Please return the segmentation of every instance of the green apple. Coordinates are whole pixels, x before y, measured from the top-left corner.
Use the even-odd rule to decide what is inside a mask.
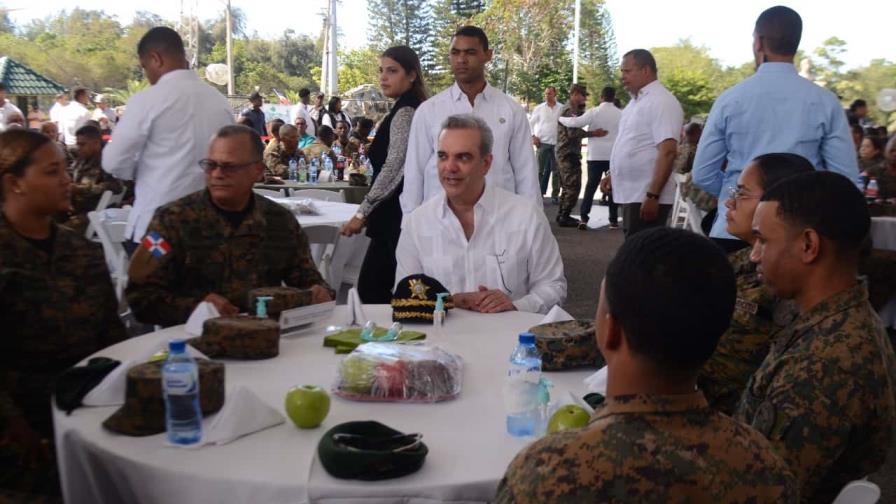
[[[304,385],[291,388],[287,393],[285,399],[285,409],[290,419],[300,428],[317,428],[323,421],[330,410],[330,398],[326,391],[320,387],[312,385]]]
[[[340,390],[352,393],[361,394],[369,394],[374,380],[376,376],[375,372],[377,364],[373,361],[358,355],[352,355],[345,358],[342,362],[340,370],[341,377]]]
[[[590,416],[588,412],[580,406],[571,404],[563,406],[554,413],[548,423],[547,432],[551,433],[583,427],[588,423]]]

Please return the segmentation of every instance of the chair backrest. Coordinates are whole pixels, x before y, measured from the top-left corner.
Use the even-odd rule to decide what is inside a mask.
[[[127,187],[122,187],[121,192],[117,194],[113,194],[110,199],[108,205],[111,206],[119,206],[122,202],[125,195],[127,191]]]
[[[317,266],[324,279],[329,282],[330,266],[333,255],[339,235],[339,228],[331,225],[313,225],[301,227],[308,239],[312,259]]]
[[[123,244],[127,222],[107,220],[103,218],[103,212],[91,211],[87,216],[94,228],[102,246],[107,265],[114,285],[117,297],[121,300],[127,281],[128,255],[124,248]]]
[[[833,504],[876,504],[880,498],[881,494],[880,488],[874,483],[866,480],[856,480],[845,485],[833,502]]]
[[[261,188],[254,188],[253,190],[256,194],[268,197],[278,198],[282,198],[286,195],[281,191],[277,190],[273,190]]]
[[[105,190],[102,194],[95,209],[97,211],[103,211],[109,206],[111,201],[113,197],[113,193],[109,190]],[[90,240],[93,240],[96,233],[94,226],[90,221],[85,231],[85,237]]]
[[[301,190],[295,190],[291,192],[290,198],[296,199],[305,198],[335,202],[345,202],[345,196],[343,191],[332,191],[320,189],[303,189]]]

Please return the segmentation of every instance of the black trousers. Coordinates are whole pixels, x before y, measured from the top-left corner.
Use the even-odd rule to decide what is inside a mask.
[[[580,213],[581,221],[587,223],[593,203],[593,199],[604,173],[609,171],[609,161],[592,161],[587,161],[588,174],[588,178],[580,209]],[[612,192],[609,192],[609,222],[616,225],[618,221],[618,205],[613,201]]]
[[[399,201],[398,194],[393,194],[373,210],[368,217],[367,228],[367,235],[371,240],[360,271],[357,288],[362,302],[366,304],[390,304],[392,296],[392,288],[396,281],[395,276],[397,267],[396,250],[401,231],[402,212]]]
[[[623,229],[625,237],[627,238],[640,231],[654,227],[662,227],[666,226],[673,205],[663,204],[659,205],[658,217],[652,221],[645,221],[641,220],[640,215],[641,203],[629,203],[622,205],[623,209]]]

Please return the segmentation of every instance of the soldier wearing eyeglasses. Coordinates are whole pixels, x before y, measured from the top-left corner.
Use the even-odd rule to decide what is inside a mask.
[[[264,146],[259,136],[248,127],[236,125],[220,129],[209,146],[208,157],[199,162],[206,175],[206,188],[162,207],[157,210],[131,262],[126,293],[130,307],[141,322],[169,326],[184,323],[199,302],[206,301],[214,305],[221,314],[226,316],[248,311],[248,291],[256,287],[285,285],[312,290],[313,303],[332,300],[332,292],[322,278],[311,258],[307,238],[293,215],[272,201],[253,193],[253,184],[264,172],[263,154]]]

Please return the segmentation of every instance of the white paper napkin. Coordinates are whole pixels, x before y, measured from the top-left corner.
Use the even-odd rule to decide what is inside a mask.
[[[548,323],[565,321],[574,320],[574,319],[569,313],[562,309],[559,305],[555,305],[540,322],[539,324],[544,324]]]
[[[607,366],[605,366],[595,373],[587,377],[583,380],[587,390],[590,392],[595,392],[606,396],[608,370]]]
[[[202,336],[203,325],[206,320],[213,318],[220,317],[220,313],[213,304],[203,301],[198,304],[191,314],[186,323],[185,331],[193,335],[198,336]]]
[[[203,434],[202,445],[214,444],[219,445],[227,444],[241,437],[284,423],[285,419],[282,414],[264,402],[251,390],[243,386],[237,386],[227,392],[224,406],[221,411],[210,417],[203,420]]]
[[[347,315],[345,325],[348,326],[364,326],[368,320],[363,309],[363,304],[360,299],[359,293],[355,287],[353,287],[348,291],[347,302],[347,307],[346,311]]]

